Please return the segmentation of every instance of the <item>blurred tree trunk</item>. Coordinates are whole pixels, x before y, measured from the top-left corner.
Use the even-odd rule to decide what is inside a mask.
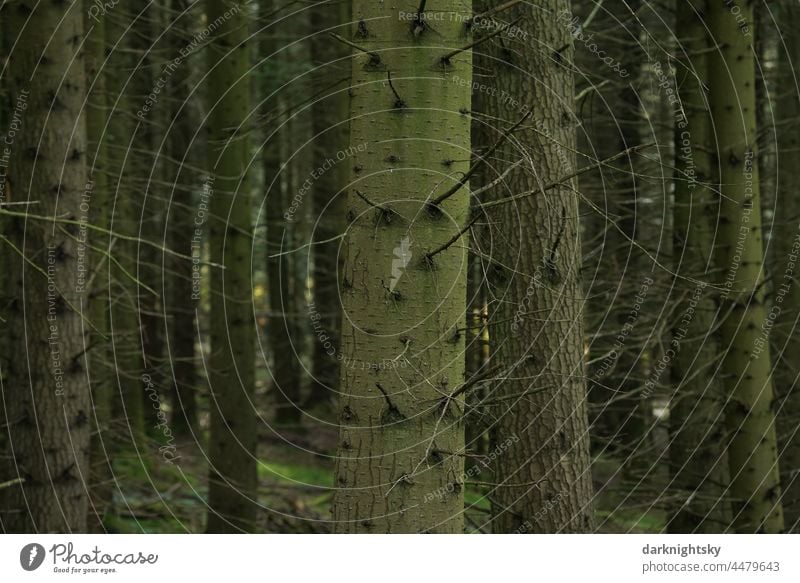
[[[83,2],[41,3],[24,0],[16,3],[3,19],[9,18],[9,29],[17,34],[8,77],[9,102],[14,107],[4,115],[15,131],[5,134],[4,155],[9,155],[6,184],[14,186],[13,201],[35,203],[36,214],[53,220],[13,218],[5,221],[4,253],[11,243],[19,253],[11,260],[9,277],[15,288],[4,335],[10,337],[12,359],[2,387],[8,422],[7,434],[13,446],[14,477],[22,482],[0,490],[0,524],[5,532],[28,533],[83,532],[87,525],[88,497],[85,481],[89,465],[91,399],[86,380],[85,348],[89,340],[83,318],[88,315],[79,278],[81,265],[75,226],[58,223],[58,219],[79,221],[86,184],[86,120],[82,110],[86,93],[86,72],[81,42],[83,35]]]
[[[774,279],[772,304],[779,307],[780,313],[773,330],[772,345],[775,362],[774,380],[778,403],[778,437],[786,532],[800,532],[800,386],[797,381],[800,376],[800,321],[800,283],[796,266],[800,249],[800,202],[797,194],[800,190],[800,91],[795,71],[800,64],[800,9],[795,2],[784,1],[779,6],[780,24],[785,33],[780,36],[786,47],[780,46],[777,87],[777,107],[775,116],[780,125],[777,131],[778,183],[780,189],[776,194],[776,210],[772,241],[773,247]]]
[[[338,278],[342,268],[341,241],[333,239],[343,233],[346,189],[350,174],[350,160],[339,160],[338,154],[346,151],[349,138],[349,90],[350,72],[349,51],[346,45],[332,41],[330,37],[322,31],[350,21],[350,3],[332,0],[321,7],[315,8],[312,14],[312,25],[315,32],[312,42],[313,65],[318,68],[313,87],[322,94],[316,97],[313,107],[313,168],[331,168],[320,173],[313,186],[313,238],[316,243],[313,247],[314,274],[313,285],[314,309],[316,313],[312,333],[312,379],[309,404],[315,405],[332,400],[339,390],[340,360],[341,304],[339,295]],[[335,27],[334,32],[342,33],[343,29]]]
[[[90,320],[95,328],[90,331],[89,372],[92,400],[92,432],[89,484],[91,499],[88,520],[89,532],[105,532],[103,518],[111,503],[112,485],[110,428],[112,413],[113,390],[110,365],[111,354],[108,348],[109,329],[108,274],[108,259],[102,252],[108,247],[109,237],[99,230],[88,233],[91,246],[96,250],[88,254],[92,259],[90,268],[91,288],[87,289],[89,300]],[[88,146],[88,181],[91,186],[91,197],[87,202],[91,224],[107,230],[109,200],[107,173],[107,142],[104,138],[108,106],[106,100],[106,43],[104,19],[92,19],[89,15],[90,2],[84,1],[84,24],[87,38],[85,44],[88,101],[86,111]]]
[[[471,3],[446,0],[428,8],[444,16],[428,26],[423,19],[399,19],[396,7],[365,0],[353,1],[353,19],[358,22],[347,39],[369,52],[353,55],[350,143],[352,183],[347,201],[348,233],[344,246],[341,398],[339,403],[340,435],[333,510],[336,532],[420,532],[461,533],[463,529],[464,452],[463,397],[458,391],[464,382],[464,340],[468,235],[459,233],[469,220],[469,187],[466,183],[439,205],[427,203],[454,184],[444,176],[460,177],[469,168],[471,49],[452,52],[466,46],[465,21],[471,14]],[[408,14],[416,11],[417,2],[406,2],[401,6]]]
[[[707,60],[709,42],[702,17],[707,14],[707,0],[678,0],[676,30],[680,36],[676,82],[684,114],[675,127],[674,267],[677,276],[674,287],[679,299],[675,312],[679,318],[673,326],[671,349],[675,352],[672,369],[673,395],[670,402],[670,492],[678,501],[672,508],[668,529],[674,533],[720,533],[730,521],[730,509],[726,499],[728,472],[724,443],[725,437],[723,404],[724,398],[716,372],[720,355],[719,338],[714,334],[717,302],[706,285],[714,285],[716,277],[713,261],[716,197],[710,183],[713,173],[711,129],[705,85],[708,79]]]
[[[163,305],[164,275],[162,268],[164,257],[162,251],[155,246],[165,246],[164,211],[166,174],[164,164],[164,134],[171,121],[168,100],[160,84],[169,84],[173,81],[165,71],[161,40],[164,29],[166,12],[163,7],[153,4],[136,21],[133,28],[133,47],[135,51],[136,69],[130,83],[137,104],[146,104],[149,95],[157,91],[157,102],[139,118],[134,149],[129,154],[133,166],[137,192],[141,193],[141,206],[137,208],[138,236],[148,243],[138,243],[136,250],[136,276],[141,282],[136,307],[141,333],[141,353],[143,373],[149,377],[149,389],[141,392],[146,433],[157,439],[163,438],[159,416],[167,377],[164,373],[164,314]]]
[[[493,309],[491,316],[492,358],[500,379],[489,397],[500,402],[493,407],[496,480],[492,527],[495,532],[592,532],[593,520],[584,363],[577,182],[574,178],[546,192],[495,206],[489,203],[488,221],[497,228],[493,229],[488,268]],[[570,7],[561,0],[548,0],[533,14],[526,8],[509,9],[501,18],[511,21],[526,12],[525,28],[543,47],[525,46],[521,40],[502,38],[504,45],[484,45],[494,61],[496,91],[487,92],[484,99],[487,112],[509,127],[532,108],[533,114],[513,137],[503,143],[489,163],[500,174],[522,158],[522,163],[508,175],[503,186],[489,191],[496,202],[516,193],[531,192],[575,172],[576,123],[573,110],[574,92],[572,38],[567,29],[553,20],[552,15]]]
[[[709,58],[709,90],[713,123],[716,132],[719,158],[721,191],[717,254],[719,266],[723,273],[721,344],[724,355],[721,370],[726,393],[726,424],[730,435],[728,450],[733,502],[733,529],[741,533],[778,533],[784,526],[779,479],[770,356],[768,341],[762,338],[762,326],[766,320],[763,262],[763,250],[756,139],[755,71],[753,48],[753,6],[740,0],[732,0],[730,5],[720,2],[710,2],[708,25],[711,36],[719,44],[719,51],[711,51]],[[749,24],[749,30],[740,29],[739,18]],[[738,7],[737,14],[732,13],[731,6]]]
[[[198,379],[195,350],[197,322],[194,315],[200,304],[200,270],[206,223],[196,207],[194,193],[199,187],[197,179],[198,168],[202,167],[200,144],[195,135],[200,119],[196,97],[190,90],[195,86],[192,70],[202,62],[197,55],[189,55],[175,70],[170,81],[170,101],[172,126],[167,141],[168,158],[172,166],[168,176],[173,185],[171,203],[172,214],[167,216],[169,248],[193,258],[193,262],[171,257],[167,292],[170,296],[167,302],[169,352],[175,388],[171,397],[172,430],[178,439],[195,442],[200,440],[197,403]],[[193,10],[194,0],[174,0],[168,40],[169,52],[167,59],[181,57],[181,49],[187,46],[196,32],[197,17]]]
[[[265,80],[264,97],[271,96],[267,103],[269,123],[264,147],[265,207],[267,230],[267,292],[269,313],[267,336],[272,355],[271,369],[272,393],[275,409],[274,421],[283,426],[298,426],[301,416],[300,401],[300,356],[293,340],[297,301],[288,291],[294,272],[294,253],[285,253],[293,248],[291,221],[300,220],[294,213],[303,211],[291,204],[291,167],[283,162],[291,153],[289,146],[291,139],[285,111],[288,103],[285,95],[287,88],[280,89],[287,80],[283,70],[287,65],[287,48],[269,58],[270,72]],[[262,57],[267,58],[283,47],[279,39],[285,24],[272,25],[264,34]],[[263,19],[275,20],[279,18],[280,3],[275,0],[262,4]]]
[[[108,120],[104,137],[107,147],[109,190],[114,193],[110,198],[109,220],[110,228],[114,233],[103,252],[114,259],[107,262],[109,280],[106,292],[109,303],[109,325],[112,336],[112,369],[119,396],[113,399],[114,437],[117,447],[134,456],[144,448],[144,423],[142,367],[138,306],[139,281],[135,280],[137,273],[137,242],[127,239],[140,237],[140,207],[133,166],[129,158],[135,143],[135,113],[140,105],[132,99],[129,81],[134,73],[136,61],[131,45],[134,15],[120,9],[113,18],[105,19],[108,57],[106,66],[111,73],[106,77]]]
[[[208,159],[212,190],[209,221],[211,262],[226,268],[211,268],[211,351],[208,368],[210,394],[209,485],[209,509],[207,529],[208,533],[254,532],[257,518],[256,415],[253,400],[254,378],[254,324],[252,318],[251,246],[252,240],[251,208],[248,176],[246,170],[249,163],[248,118],[250,111],[250,54],[247,44],[249,19],[243,4],[230,5],[224,0],[207,0],[207,22],[222,22],[211,35],[208,53]]]

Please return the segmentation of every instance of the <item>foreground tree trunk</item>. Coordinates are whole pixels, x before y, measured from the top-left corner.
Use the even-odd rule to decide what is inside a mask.
[[[347,201],[348,231],[344,246],[345,264],[342,283],[343,316],[339,451],[335,473],[334,527],[337,532],[425,532],[458,533],[463,531],[464,448],[463,397],[458,391],[464,381],[464,338],[466,294],[467,235],[458,235],[468,219],[469,195],[467,183],[439,205],[428,204],[468,169],[470,154],[470,117],[471,49],[453,52],[467,44],[464,22],[471,15],[471,3],[446,0],[429,7],[429,22],[413,18],[419,2],[407,0],[390,7],[367,0],[353,1],[353,20],[359,23],[348,39],[366,51],[353,56],[350,153],[353,173]]]
[[[209,23],[221,22],[213,34],[209,51],[208,109],[209,127],[209,147],[208,158],[212,190],[209,221],[211,262],[225,267],[211,269],[211,351],[208,370],[210,394],[209,487],[209,510],[207,530],[211,533],[254,531],[256,523],[256,414],[253,401],[254,375],[254,323],[252,317],[252,282],[250,277],[252,232],[249,184],[246,170],[249,160],[249,149],[245,124],[250,111],[250,67],[249,54],[244,43],[248,37],[248,16],[242,4],[229,5],[225,0],[207,0],[207,19]]]
[[[707,97],[703,88],[708,78],[706,26],[697,14],[707,14],[707,0],[681,1],[677,2],[677,30],[681,40],[676,82],[685,117],[678,119],[675,129],[675,147],[674,258],[676,278],[674,288],[679,301],[670,354],[674,354],[672,370],[673,394],[670,403],[670,493],[678,499],[667,527],[671,533],[719,533],[730,520],[730,510],[725,494],[728,472],[724,443],[725,436],[722,387],[715,372],[720,352],[718,338],[713,332],[717,304],[708,286],[714,283],[713,253],[716,206],[716,198],[709,182],[713,174],[711,134]]]
[[[2,17],[10,19],[8,29],[18,34],[10,62],[9,87],[13,110],[7,114],[10,129],[4,138],[5,153],[10,155],[6,185],[13,185],[16,201],[36,201],[36,213],[52,220],[16,219],[6,222],[6,232],[19,253],[12,262],[10,277],[16,287],[6,333],[11,336],[12,353],[18,356],[11,361],[2,397],[7,407],[8,435],[13,446],[14,477],[22,482],[0,491],[0,524],[5,532],[82,532],[86,527],[88,502],[87,483],[91,424],[90,393],[86,381],[85,338],[81,310],[85,305],[79,280],[80,269],[75,226],[62,224],[58,220],[80,221],[81,200],[86,186],[86,130],[83,109],[85,94],[85,74],[81,40],[83,36],[82,2],[44,3],[21,1]]]
[[[490,254],[491,317],[490,336],[493,340],[492,360],[501,378],[488,399],[496,401],[493,452],[497,451],[492,529],[496,532],[591,532],[593,528],[591,475],[589,457],[587,398],[583,357],[582,296],[580,278],[581,261],[576,180],[572,179],[558,186],[511,203],[489,205],[487,219],[494,228],[485,252]],[[575,172],[576,123],[573,112],[574,84],[571,66],[573,41],[567,29],[554,23],[551,16],[569,6],[560,0],[549,0],[533,13],[527,8],[515,8],[502,16],[505,21],[526,13],[525,30],[547,49],[524,47],[520,39],[502,39],[506,44],[514,42],[518,50],[509,51],[499,44],[486,49],[496,60],[492,89],[483,98],[490,118],[511,126],[532,109],[532,114],[510,141],[505,141],[489,163],[500,174],[522,159],[502,185],[492,189],[488,198],[498,200],[517,193],[532,192]],[[557,49],[560,59],[551,57]]]
[[[724,356],[721,369],[726,395],[726,423],[729,434],[728,451],[733,502],[733,528],[740,533],[775,533],[783,531],[783,517],[777,460],[775,417],[772,409],[773,391],[770,373],[770,350],[762,328],[766,320],[762,233],[756,138],[755,72],[753,46],[753,6],[741,0],[729,2],[710,1],[708,24],[711,36],[719,44],[719,50],[709,53],[709,90],[713,123],[717,138],[720,172],[720,217],[717,235],[718,264],[724,278],[721,299],[721,346]],[[750,28],[740,29],[740,18]]]

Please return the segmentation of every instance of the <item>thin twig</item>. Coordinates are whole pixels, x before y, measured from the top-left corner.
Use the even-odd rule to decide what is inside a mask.
[[[443,194],[431,201],[431,206],[439,206],[445,200],[457,192],[470,178],[477,170],[500,146],[533,112],[532,108],[517,122],[504,132],[494,145],[492,146],[486,154],[480,157],[456,184]]]

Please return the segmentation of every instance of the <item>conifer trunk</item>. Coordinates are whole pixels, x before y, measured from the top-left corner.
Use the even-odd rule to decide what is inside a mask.
[[[731,519],[725,493],[728,476],[727,460],[724,449],[724,429],[723,395],[719,381],[714,372],[719,355],[719,340],[713,332],[717,304],[709,287],[716,277],[713,260],[715,201],[714,191],[709,183],[713,174],[712,148],[707,96],[703,87],[708,78],[706,29],[702,19],[707,13],[707,0],[677,1],[676,29],[680,37],[676,83],[684,113],[682,117],[676,113],[675,132],[674,258],[676,278],[674,290],[679,300],[670,354],[674,354],[672,371],[673,393],[670,403],[670,489],[677,489],[677,502],[668,525],[669,532],[678,533],[717,533]]]
[[[75,227],[59,223],[59,219],[78,221],[86,182],[85,68],[81,43],[83,32],[83,2],[43,3],[24,0],[2,15],[17,36],[9,73],[9,97],[14,109],[5,115],[10,129],[5,135],[3,153],[8,157],[6,186],[13,185],[13,201],[36,201],[35,213],[53,220],[15,219],[6,221],[4,252],[11,241],[21,255],[14,255],[9,276],[16,289],[4,335],[10,335],[12,355],[2,397],[7,407],[8,435],[13,447],[13,477],[23,481],[0,491],[0,524],[5,532],[29,533],[80,532],[86,529],[88,503],[87,484],[91,422],[91,399],[86,377],[86,326],[82,319],[88,312],[78,280],[79,264]]]
[[[249,18],[244,3],[231,4],[223,0],[207,0],[207,19],[209,23],[221,22],[212,34],[209,50],[208,107],[209,140],[208,163],[212,180],[209,224],[211,262],[226,267],[211,269],[211,350],[208,367],[210,397],[209,484],[209,512],[207,529],[208,533],[253,532],[256,525],[256,416],[253,399],[254,377],[254,329],[250,272],[252,233],[249,183],[246,170],[249,160],[247,117],[250,113],[250,55],[247,43]]]
[[[490,278],[492,309],[490,335],[493,340],[491,361],[501,377],[488,398],[499,402],[493,409],[493,453],[497,451],[492,529],[497,533],[518,532],[589,532],[593,529],[592,490],[589,456],[587,399],[583,355],[583,335],[577,181],[572,179],[544,193],[489,207],[486,219],[492,227],[492,241],[483,241],[492,265],[486,266]],[[557,182],[575,171],[576,121],[573,111],[574,83],[571,65],[573,50],[570,32],[554,18],[570,4],[561,0],[549,0],[539,4],[541,9],[515,8],[502,16],[504,22],[525,14],[523,30],[541,46],[528,48],[523,37],[503,39],[504,44],[518,49],[508,51],[498,44],[485,49],[495,58],[495,76],[483,98],[488,116],[507,128],[532,111],[512,140],[505,141],[489,163],[500,174],[521,159],[522,163],[510,172],[503,185],[490,191],[489,198],[497,200]]]
[[[464,340],[468,235],[457,236],[468,220],[469,200],[468,183],[436,207],[427,202],[445,192],[468,169],[470,156],[470,117],[471,49],[444,56],[468,44],[464,22],[471,14],[471,3],[451,0],[428,4],[425,21],[413,18],[420,3],[409,0],[386,5],[367,0],[353,1],[354,27],[348,39],[362,49],[353,54],[349,165],[353,171],[347,201],[348,230],[343,249],[345,264],[342,282],[343,316],[339,451],[335,473],[334,519],[337,532],[383,533],[425,532],[458,533],[463,531],[464,450],[463,395],[455,395],[464,381]],[[455,237],[455,243],[438,252]]]
[[[733,506],[733,529],[741,533],[776,533],[784,530],[780,491],[769,345],[762,335],[767,316],[765,296],[756,121],[753,6],[741,0],[715,1],[710,2],[708,23],[711,36],[719,44],[719,51],[711,51],[709,58],[709,90],[712,116],[718,144],[720,191],[720,218],[717,233],[718,264],[723,276],[721,300],[721,346],[724,354],[721,371],[727,397],[725,411],[729,437],[728,450]],[[746,22],[747,29],[740,28],[740,22]]]

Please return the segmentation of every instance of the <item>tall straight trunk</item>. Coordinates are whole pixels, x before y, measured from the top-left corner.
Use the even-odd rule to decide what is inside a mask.
[[[5,333],[11,337],[12,353],[18,356],[10,362],[2,396],[7,408],[8,435],[13,447],[13,476],[23,481],[0,491],[0,524],[5,532],[48,533],[82,532],[86,529],[88,502],[86,478],[89,462],[91,400],[86,375],[85,297],[78,281],[80,270],[75,228],[57,222],[61,219],[78,221],[86,182],[85,69],[81,40],[83,35],[83,2],[44,3],[21,1],[2,19],[9,18],[9,30],[18,31],[9,73],[9,92],[14,109],[6,115],[12,130],[5,135],[3,155],[9,157],[6,183],[14,186],[13,200],[35,202],[36,213],[53,220],[15,219],[6,221],[6,234],[19,252],[11,264],[10,277],[16,288]]]
[[[119,449],[139,458],[145,446],[144,431],[144,387],[141,379],[142,367],[139,322],[137,311],[139,284],[134,279],[137,272],[137,243],[128,239],[139,237],[140,196],[135,183],[134,170],[131,165],[130,152],[135,142],[133,113],[140,104],[132,97],[130,80],[136,64],[131,45],[131,28],[136,18],[135,12],[127,12],[122,8],[111,18],[105,19],[106,37],[108,56],[106,66],[111,73],[106,77],[108,121],[104,135],[108,150],[108,177],[110,192],[109,227],[116,234],[125,238],[111,237],[101,252],[113,259],[106,262],[109,281],[105,291],[109,307],[109,326],[112,334],[111,361],[113,381],[117,389],[112,405],[114,409],[114,439]]]
[[[344,245],[345,265],[342,284],[343,313],[339,451],[335,470],[334,529],[340,532],[425,532],[458,533],[463,531],[464,448],[463,395],[458,392],[464,381],[464,339],[468,235],[461,235],[448,247],[469,219],[469,188],[467,183],[439,205],[428,204],[438,194],[442,194],[469,168],[471,49],[453,52],[467,45],[464,22],[471,14],[471,2],[447,0],[429,6],[428,20],[402,17],[416,13],[418,2],[409,0],[387,7],[369,0],[354,0],[352,42],[368,52],[353,55],[350,142],[352,181],[347,200],[348,230]]]
[[[551,190],[510,203],[490,205],[486,218],[493,228],[488,271],[494,307],[491,317],[492,359],[502,379],[493,388],[490,398],[500,402],[494,408],[494,449],[497,453],[492,527],[495,532],[590,532],[593,528],[583,337],[577,183],[573,179]],[[554,15],[570,7],[568,1],[548,0],[534,13],[517,7],[502,16],[507,20],[526,13],[525,29],[541,46],[508,51],[499,44],[486,49],[496,60],[493,89],[483,97],[488,112],[509,127],[532,109],[533,113],[511,140],[505,141],[489,164],[501,173],[522,159],[501,187],[490,190],[489,199],[503,199],[511,193],[529,192],[571,174],[575,169],[576,124],[573,111],[574,82],[571,64],[573,53],[570,32],[554,20]],[[557,50],[561,59],[552,58]]]
[[[147,389],[142,392],[145,427],[148,434],[159,438],[163,437],[163,429],[159,427],[165,380],[163,352],[164,348],[163,285],[164,275],[162,269],[163,253],[154,245],[164,245],[164,205],[165,195],[163,185],[166,181],[164,162],[163,129],[169,127],[170,117],[169,104],[160,99],[139,120],[134,149],[129,154],[136,181],[136,190],[140,193],[141,205],[137,210],[137,235],[148,243],[139,244],[136,251],[136,277],[142,283],[137,296],[136,312],[139,323],[143,374],[147,375]],[[166,11],[156,4],[148,7],[136,21],[133,27],[133,47],[135,51],[136,67],[130,83],[136,104],[146,103],[149,94],[157,89],[164,73],[161,46],[157,43],[164,29]]]
[[[739,0],[710,2],[708,23],[710,33],[720,47],[709,55],[709,89],[712,117],[718,146],[720,189],[720,218],[717,232],[719,268],[723,271],[721,345],[724,356],[721,369],[726,395],[726,423],[729,434],[728,451],[733,502],[733,528],[738,532],[781,532],[784,524],[779,479],[772,381],[770,375],[770,350],[762,327],[767,322],[763,266],[763,251],[756,134],[755,71],[753,47],[753,5]],[[741,18],[750,28],[740,29]]]
[[[108,262],[102,251],[108,246],[108,238],[103,232],[94,230],[90,234],[92,247],[98,251],[86,252],[92,259],[90,269],[91,289],[87,289],[90,298],[89,309],[93,328],[90,332],[89,373],[92,401],[92,432],[89,484],[91,499],[87,528],[93,532],[104,532],[103,518],[111,503],[112,491],[112,472],[110,462],[111,444],[109,440],[112,415],[113,388],[110,367],[111,354],[107,342],[110,335],[108,308]],[[91,3],[84,0],[86,37],[85,46],[88,100],[86,110],[88,148],[88,182],[91,186],[85,208],[92,225],[108,230],[108,216],[107,143],[104,136],[107,117],[106,87],[105,80],[107,73],[105,68],[106,50],[105,19],[94,19],[89,16]],[[83,242],[85,248],[89,241]]]
[[[167,140],[168,158],[171,162],[168,178],[172,183],[171,212],[167,219],[169,247],[193,258],[192,263],[180,258],[172,259],[167,290],[169,297],[166,303],[168,333],[168,353],[174,380],[174,390],[171,397],[172,431],[180,440],[198,442],[200,438],[198,422],[197,391],[198,376],[196,366],[195,346],[197,325],[195,314],[200,298],[199,277],[201,265],[202,243],[205,239],[204,220],[197,213],[194,201],[194,193],[199,187],[195,169],[202,165],[198,144],[192,142],[200,116],[196,95],[191,91],[194,86],[191,72],[199,55],[189,55],[171,76],[170,89],[171,118],[174,122]],[[169,59],[181,56],[180,50],[188,45],[196,32],[197,17],[193,11],[193,0],[174,0],[173,5],[175,12],[169,31]]]
[[[800,532],[800,428],[800,366],[797,359],[800,354],[800,336],[798,329],[800,314],[800,282],[795,265],[800,245],[800,202],[797,195],[800,190],[800,94],[795,72],[800,63],[800,8],[793,1],[780,4],[780,20],[786,32],[782,37],[785,46],[780,46],[777,91],[778,98],[776,118],[781,124],[777,137],[778,175],[779,190],[776,195],[776,212],[772,239],[774,280],[772,304],[779,307],[779,315],[774,326],[772,337],[775,358],[774,371],[775,388],[779,403],[777,421],[782,489],[786,528],[788,532]]]
[[[279,90],[288,79],[284,71],[287,60],[288,47],[269,59],[269,72],[264,81],[264,97],[272,96],[265,102],[266,113],[273,123],[269,125],[265,139],[263,163],[264,172],[267,256],[266,260],[268,311],[267,337],[272,357],[270,368],[271,390],[275,408],[274,419],[280,425],[297,426],[301,419],[300,399],[301,370],[298,349],[293,345],[294,313],[298,302],[286,292],[293,273],[294,254],[283,254],[292,248],[291,237],[292,233],[291,222],[301,219],[303,209],[292,205],[290,169],[282,164],[288,154],[289,128],[285,112],[288,102],[283,96],[287,89]],[[273,24],[264,34],[262,56],[266,58],[282,48],[280,42],[283,26]],[[262,15],[278,21],[280,3],[275,0],[262,4]]]
[[[313,63],[318,69],[314,85],[322,92],[313,105],[313,167],[317,169],[331,166],[329,170],[321,172],[314,182],[313,197],[313,238],[318,243],[313,246],[313,297],[315,313],[312,334],[312,379],[309,404],[313,405],[333,399],[338,391],[340,370],[340,353],[341,311],[338,282],[343,260],[340,250],[340,240],[334,239],[344,231],[344,221],[346,189],[350,173],[349,162],[339,160],[338,154],[346,151],[349,138],[349,123],[348,119],[350,67],[348,47],[340,43],[331,43],[331,38],[319,31],[349,22],[350,6],[348,2],[331,1],[312,12],[312,24],[316,34],[311,44]]]
[[[671,480],[669,490],[677,490],[677,501],[672,510],[667,530],[674,533],[719,533],[730,520],[730,507],[726,500],[725,488],[728,481],[728,471],[724,445],[725,434],[722,387],[715,372],[720,352],[719,339],[713,332],[717,304],[708,286],[715,282],[713,255],[716,198],[709,182],[713,175],[711,127],[704,85],[708,78],[708,40],[704,19],[707,14],[707,0],[678,0],[676,26],[680,39],[676,82],[684,115],[678,118],[675,126],[674,270],[677,275],[674,288],[679,300],[671,348],[674,358],[671,372],[674,390],[669,406],[671,439],[669,453]]]
[[[254,323],[252,319],[252,282],[250,277],[252,232],[249,184],[246,168],[249,162],[248,119],[250,112],[250,55],[247,43],[249,18],[245,4],[230,5],[224,0],[207,0],[207,19],[209,23],[220,22],[210,38],[208,92],[209,145],[208,160],[210,173],[213,178],[209,221],[211,262],[226,267],[211,269],[211,350],[208,367],[210,393],[209,496],[208,533],[253,532],[256,525],[257,510],[256,493],[256,414],[253,401],[254,381]]]

